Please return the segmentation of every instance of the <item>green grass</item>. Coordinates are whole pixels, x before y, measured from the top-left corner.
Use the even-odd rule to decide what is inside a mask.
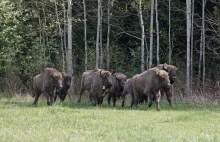
[[[120,104],[122,100],[118,101],[116,110],[108,106],[106,100],[103,105],[97,108],[97,107],[92,106],[88,99],[83,98],[82,103],[78,103],[72,102],[67,99],[64,103],[57,102],[51,107],[47,106],[45,98],[41,99],[37,108],[32,105],[33,100],[32,98],[23,96],[24,97],[14,97],[8,98],[4,97],[0,97],[0,141],[5,141],[10,142],[29,141],[49,141],[53,142],[70,141],[118,141],[149,141],[162,142],[171,141],[175,142],[182,141],[186,142],[191,141],[201,142],[206,141],[220,141],[220,106],[200,106],[175,102],[175,106],[172,110],[166,101],[161,103],[161,111],[156,111],[155,106],[149,109],[145,104],[131,110],[128,106],[128,101],[126,108],[121,108]]]

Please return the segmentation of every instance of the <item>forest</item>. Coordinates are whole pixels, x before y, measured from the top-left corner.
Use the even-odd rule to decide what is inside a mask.
[[[108,70],[112,72],[122,72],[129,78],[159,64],[168,63],[177,67],[177,79],[174,85],[174,91],[178,96],[199,95],[218,97],[220,89],[219,83],[220,57],[220,2],[217,0],[176,0],[174,1],[168,0],[64,0],[0,0],[0,92],[11,92],[17,94],[28,92],[30,77],[34,76],[40,73],[47,67],[53,67],[61,72],[65,72],[73,74],[73,82],[74,94],[69,95],[74,98],[77,94],[81,75],[85,71],[91,69],[100,68]]]

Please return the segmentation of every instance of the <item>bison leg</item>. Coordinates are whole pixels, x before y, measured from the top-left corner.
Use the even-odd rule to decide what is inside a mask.
[[[80,92],[79,97],[77,102],[81,102],[81,98],[82,94],[84,91],[84,89],[80,88]]]
[[[103,102],[103,97],[102,96],[98,98],[98,104],[102,104]]]
[[[139,99],[138,94],[134,94],[134,104],[137,108],[138,104],[138,97]]]
[[[99,99],[97,95],[95,96],[94,97],[94,105],[98,107],[98,105]]]
[[[54,102],[56,102],[57,97],[58,93],[56,93],[54,97]]]
[[[116,101],[116,94],[114,94],[113,97],[113,107],[115,107]]]
[[[124,107],[126,102],[125,101],[125,96],[126,95],[122,94],[122,107]]]
[[[156,107],[157,111],[160,111],[160,101],[161,95],[159,91],[156,95]]]
[[[34,93],[35,99],[33,104],[36,105],[38,104],[38,100],[40,95],[40,93]]]
[[[110,107],[111,95],[113,94],[109,93],[108,96],[107,100],[108,98],[108,104]]]
[[[131,103],[130,107],[132,108],[134,104],[134,95],[130,95],[132,96],[131,99]]]
[[[152,105],[152,99],[149,95],[148,97],[148,107],[151,107]]]
[[[172,92],[171,88],[167,89],[165,91],[167,99],[171,108],[173,107],[173,99]]]
[[[46,91],[45,91],[42,93],[46,96],[47,100],[47,105],[51,105],[50,98],[50,96],[48,92]]]

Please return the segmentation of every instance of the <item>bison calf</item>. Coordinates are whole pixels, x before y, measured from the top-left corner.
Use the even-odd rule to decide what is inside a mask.
[[[33,78],[33,87],[32,85],[33,93],[33,97],[35,97],[34,104],[37,104],[38,102],[38,100],[42,92],[46,96],[47,100],[47,104],[51,106],[54,101],[54,98],[56,89],[62,88],[62,74],[60,72],[53,68],[46,68],[43,73],[42,73],[38,75]]]
[[[126,75],[125,75],[121,73],[115,73],[111,76],[113,76],[112,79],[112,86],[110,88],[108,98],[108,103],[110,106],[110,101],[112,97],[113,99],[113,107],[115,107],[116,99],[116,97],[120,98],[121,96],[122,91],[123,91],[126,80]]]
[[[63,86],[62,88],[56,90],[56,94],[54,100],[55,102],[58,95],[60,99],[60,101],[64,101],[66,96],[67,96],[68,90],[69,89],[71,85],[72,76],[73,75],[69,74],[63,72],[62,74],[63,80],[62,82]]]

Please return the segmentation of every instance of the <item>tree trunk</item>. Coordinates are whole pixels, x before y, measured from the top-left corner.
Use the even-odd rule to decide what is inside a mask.
[[[64,39],[63,37],[64,43],[64,52],[66,56],[67,51],[66,53],[67,47],[67,38],[66,40],[67,34],[66,36],[67,31],[66,26],[67,26],[66,19],[66,13],[65,2],[66,1],[62,0],[63,2],[63,7],[64,15],[63,13],[64,23],[64,29],[63,27],[64,30],[63,35]]]
[[[102,18],[103,14],[102,9],[102,0],[100,0],[101,3],[100,6],[101,4],[100,9],[100,45],[99,43],[100,47],[100,68],[103,68],[103,56],[102,43]]]
[[[169,52],[168,57],[169,55],[168,59],[168,63],[171,64],[172,51],[171,44],[171,0],[169,0],[169,34],[168,32],[169,36],[168,34],[169,38]]]
[[[205,10],[206,0],[203,0],[202,3],[202,44],[203,48],[202,52],[203,58],[203,86],[202,84],[203,88],[203,93],[205,89]]]
[[[73,74],[73,66],[72,61],[73,63],[72,56],[72,0],[68,0],[68,10],[67,14],[68,24],[68,43],[66,59],[67,63],[67,73]],[[69,94],[73,94],[73,77],[71,83],[72,85],[69,90]]]
[[[84,37],[85,51],[85,72],[88,68],[88,64],[87,51],[87,26],[86,11],[86,4],[85,0],[83,0],[84,14]]]
[[[190,73],[191,77],[190,78],[190,83],[192,87],[193,81],[193,44],[194,46],[193,42],[194,43],[193,39],[194,33],[193,34],[194,30],[193,32],[194,28],[194,24],[193,26],[194,22],[194,0],[192,0],[192,15],[191,19],[192,17],[191,24],[191,53],[190,57],[191,55],[190,69]]]
[[[146,62],[145,66],[146,64],[146,69],[149,69],[148,63],[150,62],[148,62],[149,58],[149,53],[147,44],[146,35],[144,38],[145,42],[146,54]]]
[[[154,0],[152,0],[151,3],[151,12],[150,27],[150,56],[149,63],[149,67],[150,69],[152,65],[153,55],[153,22],[154,8]]]
[[[155,5],[156,19],[156,23],[157,37],[157,65],[161,64],[160,63],[159,52],[159,46],[160,48],[159,43],[159,28],[158,15],[158,4],[157,0],[155,0]]]
[[[199,57],[199,61],[198,74],[197,83],[197,87],[201,86],[200,85],[201,75],[201,71],[202,57],[203,59],[202,55],[203,51],[202,53],[203,49],[203,45],[201,44],[203,44],[202,40],[203,42],[202,32],[201,30],[200,46],[200,50],[199,54],[200,52]]]
[[[44,52],[44,47],[42,45],[42,29],[40,25],[39,30],[39,39],[41,50],[40,48],[41,53],[40,57],[39,61],[40,59],[40,70],[42,73],[43,69],[42,67],[44,60],[43,62]],[[39,20],[38,18],[39,22],[39,25],[43,24],[42,23],[40,15],[40,10],[39,13]],[[36,2],[36,5],[38,8],[37,4]]]
[[[107,70],[109,70],[110,62],[110,55],[109,50],[110,36],[110,19],[111,15],[110,11],[110,7],[113,6],[113,0],[111,3],[111,0],[108,0],[107,15],[107,23],[108,27],[107,36],[107,41],[106,50],[107,54],[106,52],[107,56]]]
[[[191,27],[191,0],[186,0],[186,12],[187,24],[186,22],[187,26],[187,58],[186,73],[186,93],[188,94],[190,90],[190,58],[191,60],[190,55],[190,43]]]
[[[100,14],[101,0],[98,0],[98,13],[97,26],[97,30],[96,45],[96,63],[95,68],[98,68],[99,66],[99,34],[100,36],[99,30],[100,32],[99,28],[100,30]]]
[[[60,49],[62,56],[62,71],[65,72],[65,57],[64,54],[65,56],[64,51],[63,47],[64,49],[63,44],[62,30],[60,25],[58,13],[56,1],[55,2],[56,17],[58,22],[59,33],[60,37],[60,47],[61,45]]]
[[[144,39],[145,35],[144,30],[144,25],[142,13],[142,7],[141,9],[142,5],[141,4],[142,0],[139,0],[139,11],[140,25],[142,34],[141,35],[141,71],[143,72],[145,69],[144,54],[144,41],[145,37]]]

